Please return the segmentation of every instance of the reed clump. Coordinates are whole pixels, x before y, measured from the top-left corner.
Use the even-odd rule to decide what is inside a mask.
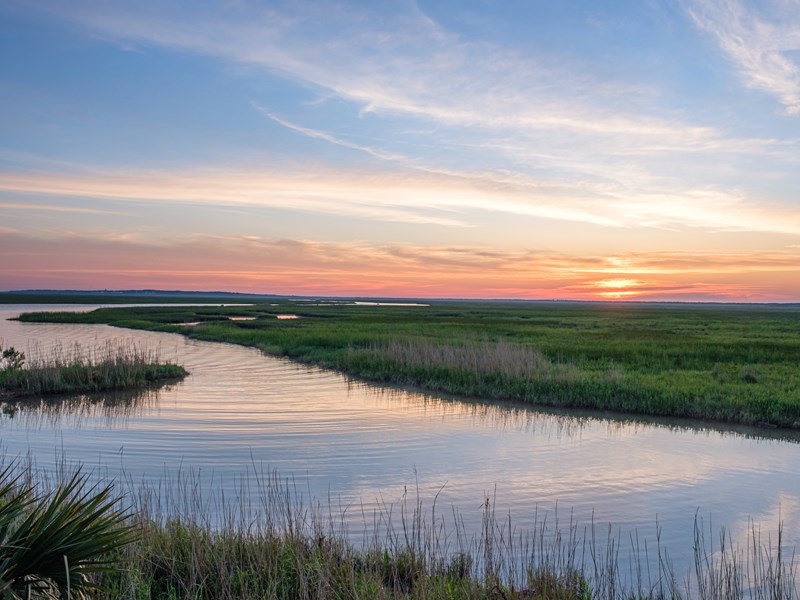
[[[572,365],[554,363],[541,352],[533,347],[501,341],[470,341],[459,344],[412,340],[392,340],[384,344],[373,344],[366,350],[376,356],[403,365],[450,369],[479,374],[483,376],[492,375],[508,378],[543,379],[556,379],[567,380],[577,378],[578,370]]]
[[[96,347],[86,347],[79,344],[67,346],[57,342],[47,353],[36,348],[24,354],[8,347],[5,352],[12,350],[16,359],[12,366],[9,362],[0,371],[0,389],[13,396],[33,396],[53,394],[84,393],[119,390],[141,387],[159,381],[185,377],[188,373],[180,366],[170,361],[161,361],[157,351],[140,346],[130,341],[110,342]]]
[[[196,480],[179,476],[168,493],[146,486],[129,495],[135,499],[134,523],[138,540],[118,552],[117,563],[124,566],[99,580],[110,598],[203,599],[233,600],[238,598],[291,599],[363,598],[368,599],[534,599],[545,600],[719,599],[798,600],[797,577],[793,554],[786,551],[780,527],[777,540],[765,542],[754,525],[744,546],[737,546],[723,531],[720,545],[714,546],[715,533],[697,518],[693,548],[694,572],[678,576],[660,542],[643,551],[631,541],[630,558],[620,559],[622,542],[612,529],[537,519],[531,529],[517,531],[510,516],[495,515],[495,498],[487,496],[480,531],[468,534],[458,516],[446,517],[435,506],[425,507],[418,496],[405,495],[397,505],[384,505],[369,514],[362,509],[363,533],[357,533],[336,510],[317,504],[306,505],[292,482],[272,473],[255,477],[261,504],[252,508],[239,499],[203,496]]]

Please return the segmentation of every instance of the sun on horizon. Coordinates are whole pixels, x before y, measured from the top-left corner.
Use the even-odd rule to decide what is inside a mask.
[[[800,168],[800,12],[776,1],[582,2],[556,4],[456,2],[214,2],[141,4],[118,1],[10,1],[0,6],[0,48],[11,59],[0,63],[3,105],[0,140],[0,289],[206,289],[303,295],[754,302],[800,302]]]

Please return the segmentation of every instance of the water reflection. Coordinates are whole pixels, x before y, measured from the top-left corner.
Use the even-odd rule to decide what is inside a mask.
[[[123,427],[128,420],[156,410],[158,405],[161,389],[169,391],[175,384],[150,385],[145,389],[112,391],[75,395],[60,395],[31,398],[12,398],[0,399],[0,420],[14,420],[17,426],[28,428],[57,427],[68,419],[71,427],[81,427],[81,424],[94,424],[98,422],[107,427]]]
[[[19,348],[52,343],[95,345],[122,338],[160,350],[161,357],[184,365],[192,374],[182,382],[134,399],[63,402],[9,408],[10,415],[0,415],[0,439],[8,455],[32,455],[45,469],[53,462],[56,447],[70,460],[100,466],[111,474],[135,481],[156,480],[168,483],[182,470],[196,470],[213,490],[229,492],[231,481],[263,468],[292,476],[308,497],[331,499],[340,507],[359,507],[348,516],[356,527],[366,513],[399,502],[412,489],[427,507],[437,498],[439,510],[456,512],[465,525],[480,530],[483,504],[489,494],[499,515],[511,513],[519,530],[532,525],[538,516],[567,513],[580,523],[614,524],[625,538],[636,530],[652,538],[659,522],[662,542],[673,557],[687,554],[692,547],[694,518],[697,513],[739,535],[754,524],[769,533],[783,520],[785,539],[797,544],[800,532],[800,433],[611,414],[536,409],[523,405],[467,401],[355,381],[335,373],[261,355],[258,351],[237,346],[193,341],[176,335],[124,330],[99,325],[81,326],[0,321],[0,339]],[[244,502],[260,503],[257,496]]]
[[[403,404],[440,415],[444,418],[466,417],[475,422],[494,429],[572,437],[579,437],[584,428],[603,426],[609,435],[621,432],[632,434],[654,427],[668,430],[677,434],[685,433],[710,436],[714,435],[741,437],[754,440],[774,440],[800,444],[800,431],[794,430],[708,422],[698,420],[645,416],[629,413],[606,412],[577,409],[560,409],[513,402],[492,402],[441,394],[434,395],[425,391],[373,383],[347,378],[348,391],[364,390],[377,397],[396,404]]]

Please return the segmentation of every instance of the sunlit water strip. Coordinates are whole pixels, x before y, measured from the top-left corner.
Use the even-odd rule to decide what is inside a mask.
[[[232,345],[192,341],[177,335],[125,330],[99,325],[31,324],[6,320],[20,312],[41,307],[0,307],[0,338],[5,346],[46,353],[53,344],[92,346],[121,341],[157,349],[161,358],[184,364],[191,374],[185,381],[146,394],[6,404],[0,417],[0,445],[8,457],[29,457],[40,469],[53,469],[61,461],[85,465],[106,476],[136,482],[167,482],[189,472],[204,485],[233,493],[243,479],[273,469],[291,479],[303,495],[331,502],[352,517],[355,530],[371,511],[393,506],[411,492],[429,506],[435,496],[441,514],[457,513],[468,529],[479,530],[487,496],[499,516],[511,513],[514,527],[521,531],[545,517],[608,528],[626,544],[634,532],[653,542],[659,526],[661,542],[680,569],[689,562],[695,516],[728,530],[735,540],[746,541],[748,529],[754,526],[769,534],[783,524],[785,539],[793,547],[800,539],[800,445],[792,434],[742,429],[737,431],[685,423],[626,420],[616,416],[544,412],[520,406],[469,402],[355,382],[339,374],[265,356],[255,350]],[[77,307],[52,306],[53,311]],[[256,496],[243,502],[260,503]]]

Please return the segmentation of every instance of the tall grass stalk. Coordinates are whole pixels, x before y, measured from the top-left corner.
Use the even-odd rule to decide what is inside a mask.
[[[154,381],[184,377],[187,373],[183,368],[171,362],[162,362],[156,350],[145,348],[131,341],[121,341],[114,344],[110,341],[103,345],[89,348],[78,344],[67,346],[57,342],[49,351],[43,352],[38,346],[28,351],[25,365],[19,368],[8,369],[0,373],[0,387],[14,395],[29,396],[64,393],[84,393],[111,390],[120,390],[145,385]]]
[[[565,392],[573,396],[572,402],[580,404],[589,389],[598,389],[576,365],[550,359],[533,346],[503,341],[479,340],[465,340],[458,342],[446,342],[415,339],[393,339],[359,348],[349,347],[346,356],[347,364],[356,366],[358,372],[370,378],[404,384],[419,385],[430,390],[487,398],[499,398],[529,401],[534,399],[545,404],[557,390],[564,397]],[[616,391],[623,375],[615,366],[602,376],[602,388]]]
[[[451,367],[484,374],[489,373],[498,373],[506,376],[521,377],[537,377],[550,372],[553,365],[542,353],[531,347],[525,347],[502,341],[496,342],[466,342],[458,345],[406,340],[392,340],[384,344],[371,346],[370,351],[394,361],[406,364],[422,364],[432,366]]]
[[[398,504],[383,504],[373,512],[361,507],[363,537],[348,529],[345,513],[359,507],[333,508],[303,497],[294,480],[255,468],[251,474],[212,493],[197,473],[179,472],[176,477],[149,482],[124,481],[113,489],[124,491],[122,504],[107,483],[89,488],[86,476],[41,474],[30,467],[16,472],[0,467],[4,481],[0,514],[19,513],[6,519],[1,530],[37,531],[10,544],[4,537],[0,556],[22,553],[29,568],[47,561],[48,575],[29,578],[9,560],[0,567],[0,588],[28,591],[27,582],[39,582],[31,591],[59,596],[68,588],[75,598],[91,589],[94,597],[131,599],[219,599],[406,598],[604,599],[715,599],[798,600],[794,554],[786,551],[780,525],[776,539],[764,541],[757,529],[751,526],[745,546],[738,546],[724,530],[716,547],[714,530],[695,517],[694,572],[684,577],[676,576],[658,538],[653,550],[633,535],[627,565],[620,559],[622,539],[609,527],[554,521],[537,514],[532,528],[517,532],[510,515],[496,515],[494,494],[484,496],[482,528],[473,535],[467,533],[457,513],[446,519],[434,499],[430,508],[423,505],[418,492],[406,492]],[[82,526],[85,516],[101,518],[94,529]],[[16,488],[40,491],[16,496],[8,492]],[[256,492],[261,502],[254,506],[246,502]],[[32,509],[42,498],[53,500],[49,505]],[[127,528],[119,528],[121,515],[127,514]],[[67,554],[77,547],[87,550],[82,554]],[[61,520],[70,524],[64,527],[52,526]]]
[[[780,600],[798,599],[794,556],[783,548],[780,527],[777,546],[762,541],[754,528],[745,546],[737,546],[723,531],[719,548],[708,543],[714,533],[697,519],[694,548],[695,570],[690,575],[676,575],[658,539],[652,548],[632,536],[628,549],[611,527],[554,521],[537,514],[533,527],[518,532],[510,515],[496,515],[494,494],[486,494],[481,531],[468,534],[458,514],[422,503],[418,492],[407,491],[398,504],[381,504],[375,511],[351,505],[334,508],[329,498],[327,506],[303,496],[294,480],[255,468],[252,474],[211,491],[197,474],[185,473],[153,483],[128,481],[128,497],[134,506],[132,524],[138,533],[138,541],[117,552],[116,559],[125,569],[104,575],[97,582],[107,588],[108,598],[232,599],[237,598],[423,598],[590,599],[743,598]],[[362,532],[345,513],[360,513]],[[255,507],[246,502],[255,491],[261,502]]]

